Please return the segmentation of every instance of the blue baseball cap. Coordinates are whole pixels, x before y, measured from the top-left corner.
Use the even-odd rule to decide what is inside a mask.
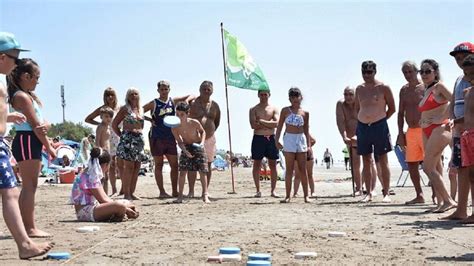
[[[0,52],[8,51],[9,50],[28,51],[30,50],[21,49],[21,47],[20,43],[16,40],[14,35],[12,33],[6,32],[0,32]]]

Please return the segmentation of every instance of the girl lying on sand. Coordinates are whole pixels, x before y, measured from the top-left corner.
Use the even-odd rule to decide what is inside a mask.
[[[110,154],[105,150],[98,148],[93,148],[90,153],[90,157],[87,168],[79,175],[76,178],[73,185],[70,201],[71,204],[75,205],[76,214],[78,221],[104,222],[108,221],[115,222],[123,221],[125,218],[134,219],[138,217],[139,213],[135,210],[135,206],[128,201],[121,200],[119,201],[114,201],[107,196],[101,184],[101,180],[108,171],[111,158]]]

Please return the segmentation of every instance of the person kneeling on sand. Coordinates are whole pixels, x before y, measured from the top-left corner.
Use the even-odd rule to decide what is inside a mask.
[[[172,202],[177,203],[182,203],[183,199],[183,192],[186,175],[191,172],[199,171],[202,187],[202,198],[205,203],[210,203],[208,196],[208,192],[207,179],[205,175],[210,169],[208,169],[207,157],[204,148],[204,143],[206,139],[206,134],[202,126],[199,121],[188,117],[190,108],[188,104],[184,102],[180,102],[176,108],[176,114],[180,120],[180,125],[177,127],[172,129],[172,132],[181,150],[181,154],[179,158],[178,199]]]
[[[133,219],[137,218],[139,214],[136,210],[134,205],[127,201],[122,200],[118,201],[114,201],[107,196],[102,186],[101,180],[108,171],[111,158],[110,154],[105,150],[96,147],[91,150],[90,157],[87,168],[75,179],[72,189],[70,201],[75,205],[76,214],[78,221],[88,221],[92,222],[99,221],[108,221],[115,222],[122,221],[126,218]]]

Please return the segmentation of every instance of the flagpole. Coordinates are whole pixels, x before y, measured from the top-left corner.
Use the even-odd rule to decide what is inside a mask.
[[[228,92],[227,80],[226,65],[225,50],[224,43],[224,39],[223,35],[224,35],[223,23],[221,21],[220,27],[221,25],[221,38],[222,48],[223,60],[224,74],[225,90],[226,100],[227,118],[228,126],[229,146],[231,160],[230,161],[230,166],[232,182],[232,192],[228,193],[230,194],[235,194],[234,176],[233,167],[233,162],[232,164],[233,158],[232,143],[231,136],[230,115],[229,109]]]

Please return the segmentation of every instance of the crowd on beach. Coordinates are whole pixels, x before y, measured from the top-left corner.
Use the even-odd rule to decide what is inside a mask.
[[[78,221],[120,221],[136,218],[140,215],[132,201],[141,199],[136,192],[140,164],[144,159],[144,138],[148,137],[154,162],[154,174],[160,198],[175,198],[172,203],[184,203],[186,197],[194,198],[194,186],[198,172],[201,180],[203,203],[210,203],[209,186],[212,175],[211,164],[216,156],[216,131],[220,125],[221,112],[218,103],[211,99],[213,92],[213,82],[205,80],[199,85],[199,95],[170,96],[170,82],[162,80],[157,83],[158,97],[142,105],[139,89],[129,88],[125,96],[125,104],[120,106],[116,91],[109,87],[104,90],[102,104],[85,118],[85,122],[97,126],[95,134],[85,137],[81,143],[81,157],[84,168],[74,180],[69,203],[74,206]],[[442,83],[438,63],[432,59],[424,59],[419,66],[411,61],[403,62],[401,69],[407,83],[400,90],[397,143],[405,152],[411,178],[415,188],[416,197],[405,204],[425,203],[420,181],[419,164],[430,180],[433,191],[432,201],[437,205],[430,212],[437,213],[457,209],[445,218],[460,220],[464,223],[474,223],[474,215],[468,216],[467,209],[470,188],[474,193],[474,93],[470,90],[474,83],[474,44],[466,42],[456,46],[450,53],[464,73],[456,80],[453,93]],[[10,148],[0,137],[0,190],[2,194],[3,216],[18,246],[20,259],[26,259],[44,254],[54,246],[53,242],[34,243],[31,238],[43,238],[52,236],[35,225],[35,196],[41,165],[41,152],[44,148],[52,158],[56,157],[55,145],[47,136],[49,124],[41,114],[42,103],[35,92],[40,76],[40,65],[32,59],[18,57],[24,51],[12,33],[0,32],[0,73],[7,75],[7,84],[0,83],[0,136],[6,135],[6,123],[14,123],[16,134]],[[346,167],[349,160],[353,174],[356,196],[363,196],[361,202],[373,202],[377,175],[382,186],[382,202],[390,202],[390,172],[387,155],[393,148],[387,121],[397,112],[391,87],[376,79],[377,65],[372,61],[364,61],[361,66],[363,83],[354,88],[347,86],[343,92],[344,98],[336,103],[337,127],[347,148]],[[271,197],[280,198],[276,191],[278,154],[283,151],[285,162],[285,194],[280,203],[288,203],[296,196],[301,183],[304,203],[316,198],[313,176],[314,158],[312,148],[316,141],[310,133],[310,113],[302,107],[304,93],[297,87],[291,87],[288,92],[289,105],[280,109],[268,103],[271,93],[269,89],[257,91],[258,103],[249,110],[249,122],[254,133],[251,145],[252,173],[256,190],[255,198],[263,197],[260,188],[260,171],[263,161],[270,168]],[[451,168],[456,169],[458,177],[457,188],[458,196],[448,193],[442,177],[441,153],[447,145],[452,145]],[[10,155],[16,159],[23,182],[20,193],[9,161]],[[171,193],[167,193],[163,180],[163,169],[165,158],[170,167]],[[151,129],[146,137],[143,131],[145,122],[151,122]],[[329,169],[332,158],[328,150],[324,159]],[[174,116],[178,121],[167,123],[165,118]],[[186,177],[188,181],[188,194],[184,195]],[[117,176],[121,181],[121,189],[117,188]],[[405,133],[405,121],[409,127]],[[113,200],[121,195],[123,199]]]

